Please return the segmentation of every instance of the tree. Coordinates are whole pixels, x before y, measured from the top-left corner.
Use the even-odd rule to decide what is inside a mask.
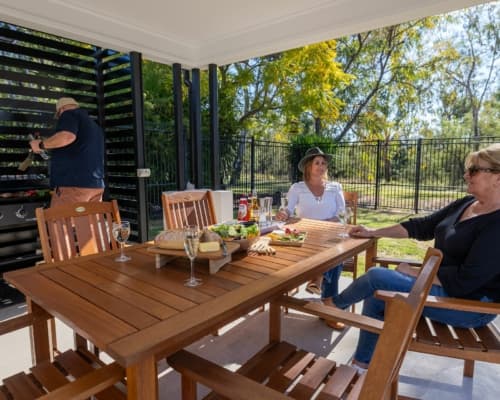
[[[465,128],[461,124],[467,122],[473,137],[481,137],[481,125],[480,120],[481,110],[489,96],[498,90],[499,50],[500,42],[499,37],[500,23],[498,3],[491,3],[451,14],[442,31],[442,38],[438,43],[442,67],[438,82],[438,92],[441,102],[441,112],[445,125],[443,125],[446,134],[446,127]]]
[[[301,129],[296,126],[301,124],[300,115],[307,113],[326,122],[331,122],[338,118],[341,103],[332,91],[334,87],[343,86],[350,81],[351,77],[343,72],[339,64],[335,62],[335,40],[317,44],[264,57],[244,61],[226,66],[220,68],[221,97],[232,97],[236,120],[245,131],[251,128],[254,136],[269,138],[269,131],[272,137],[278,131],[290,130],[294,132]]]
[[[404,132],[404,128],[416,113],[417,107],[425,93],[426,81],[432,69],[432,61],[426,60],[420,57],[423,43],[423,33],[434,25],[434,18],[427,18],[339,39],[337,47],[338,59],[346,72],[357,77],[348,87],[335,90],[336,96],[342,99],[344,105],[340,119],[330,127],[330,135],[339,141],[347,137],[361,139],[390,138]]]
[[[339,64],[335,62],[335,41],[329,41],[261,58],[247,60],[220,68],[220,94],[221,104],[230,105],[230,98],[233,101],[230,114],[221,114],[221,131],[228,131],[223,127],[227,124],[240,126],[238,133],[240,144],[233,167],[234,173],[232,180],[233,184],[238,178],[246,139],[251,131],[254,138],[274,139],[278,136],[283,139],[288,138],[301,130],[302,115],[309,114],[313,119],[331,123],[338,118],[341,102],[335,97],[333,87],[343,86],[350,81],[351,77],[342,71]]]

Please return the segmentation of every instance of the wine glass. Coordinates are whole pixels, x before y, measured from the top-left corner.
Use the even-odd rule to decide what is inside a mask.
[[[350,220],[351,216],[352,217],[353,213],[352,209],[349,207],[345,207],[344,209],[339,212],[337,216],[342,224],[342,232],[338,234],[339,237],[344,238],[348,238],[349,234],[347,232],[347,224]]]
[[[287,195],[285,195],[280,198],[280,205],[278,211],[276,215],[276,219],[278,223],[279,228],[281,229],[281,228],[285,223],[289,216],[288,211],[288,200],[286,196]]]
[[[125,243],[129,237],[131,228],[130,227],[130,221],[122,221],[119,223],[114,221],[112,228],[112,233],[114,238],[120,245],[120,256],[114,259],[117,262],[125,262],[131,259],[131,257],[124,255],[124,247]]]
[[[200,232],[198,226],[189,226],[184,229],[184,248],[188,257],[190,261],[190,278],[185,281],[185,286],[191,287],[195,287],[201,284],[202,280],[194,277],[194,261],[198,253],[199,241]]]

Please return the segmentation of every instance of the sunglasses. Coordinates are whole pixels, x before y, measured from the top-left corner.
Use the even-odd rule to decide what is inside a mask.
[[[469,176],[473,176],[480,172],[493,173],[500,173],[500,170],[495,169],[491,168],[484,168],[473,165],[465,169]]]

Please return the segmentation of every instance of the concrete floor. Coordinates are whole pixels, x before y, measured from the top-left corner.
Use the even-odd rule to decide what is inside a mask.
[[[458,360],[409,352],[406,357],[400,375],[400,394],[427,400],[495,400],[500,398],[500,365],[477,362],[474,378],[463,378],[462,373],[462,362]],[[232,369],[238,368],[247,358],[264,345],[267,339],[268,311],[252,313],[223,329],[219,337],[208,336],[189,346],[190,350]],[[327,356],[341,362],[350,362],[359,332],[355,329],[348,329],[340,333],[333,331],[316,318],[306,315],[292,312],[284,318],[284,338],[304,349]],[[0,336],[0,377],[6,377],[22,370],[27,370],[31,364],[29,346],[28,329],[6,335]],[[180,376],[162,361],[159,365],[160,399],[180,399]],[[58,339],[61,350],[72,346],[72,335],[70,330],[58,321]],[[0,308],[0,320],[8,318],[25,310],[24,302]],[[199,393],[200,397],[208,391],[200,386]],[[342,285],[348,284],[350,279],[342,278]],[[299,296],[309,296],[301,289]]]

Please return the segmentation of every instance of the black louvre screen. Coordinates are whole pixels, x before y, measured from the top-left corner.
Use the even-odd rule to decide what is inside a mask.
[[[32,207],[45,205],[49,198],[48,177],[49,173],[47,161],[38,156],[33,157],[32,163],[23,170],[19,170],[19,166],[28,155],[28,138],[37,132],[42,136],[49,136],[53,133],[55,104],[58,98],[64,96],[74,97],[104,129],[106,138],[107,197],[118,199],[123,217],[137,226],[137,180],[135,176],[136,162],[134,155],[135,138],[131,64],[129,55],[66,39],[6,23],[0,21],[0,271],[30,264],[41,256],[37,254],[38,244],[36,230],[36,222],[30,213]]]

